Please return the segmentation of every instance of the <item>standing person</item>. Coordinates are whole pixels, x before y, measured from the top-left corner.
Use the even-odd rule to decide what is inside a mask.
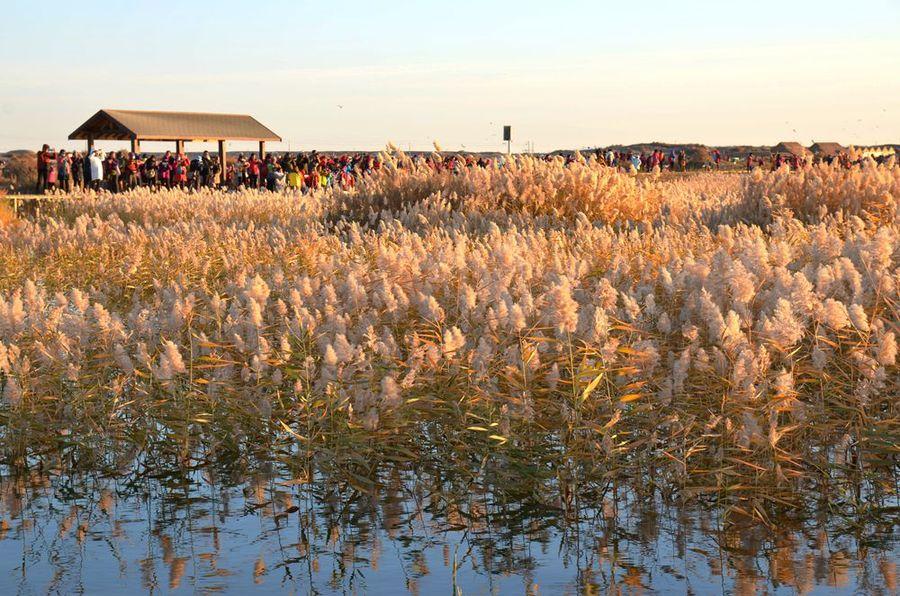
[[[746,168],[748,172],[752,171],[755,162],[754,159],[754,155],[751,151],[748,156],[746,160]]]
[[[260,189],[264,188],[268,188],[269,180],[269,164],[273,156],[269,155],[265,160],[260,160],[259,167],[260,168],[259,175],[260,180],[259,185]]]
[[[182,172],[183,179],[183,183],[186,185],[188,181],[188,171],[190,167],[190,159],[185,152],[181,157],[180,163],[183,169]]]
[[[241,153],[234,164],[233,173],[234,176],[233,181],[234,187],[237,189],[244,185],[245,183],[247,171],[247,164],[245,156]]]
[[[85,189],[90,189],[92,180],[91,165],[91,158],[93,155],[93,150],[88,152],[84,156],[82,164],[83,168],[83,180]]]
[[[90,186],[92,190],[99,191],[101,187],[101,183],[104,177],[103,166],[104,166],[102,157],[98,150],[94,149],[91,153],[88,163],[90,174]]]
[[[84,158],[81,152],[74,152],[71,165],[72,179],[73,190],[81,190],[84,185]]]
[[[187,157],[184,154],[180,153],[174,158],[173,167],[173,184],[178,186],[179,188],[184,189],[187,182],[187,174],[190,163]]]
[[[189,185],[191,188],[198,189],[201,185],[201,172],[202,168],[200,156],[196,156],[190,160],[189,173]]]
[[[205,150],[197,160],[197,178],[198,186],[207,186],[208,184],[210,169],[210,159],[209,152]]]
[[[280,165],[273,159],[269,172],[269,175],[272,181],[271,184],[271,190],[275,192],[283,192],[285,189],[285,183],[286,177]]]
[[[686,150],[682,149],[679,154],[679,164],[681,172],[685,172],[687,163]]]
[[[110,192],[116,193],[119,189],[119,182],[120,174],[119,163],[115,153],[111,151],[106,158],[104,165],[104,169],[106,176],[107,187]]]
[[[260,167],[260,162],[257,158],[255,153],[252,153],[249,158],[247,170],[248,174],[249,187],[252,189],[257,189],[259,185]]]
[[[202,155],[200,165],[201,185],[211,187],[214,185],[214,162],[208,150],[205,150]]]
[[[225,182],[225,188],[229,187],[233,189],[239,188],[236,182],[236,177],[235,172],[237,168],[237,162],[227,163],[226,159]]]
[[[220,178],[221,166],[219,162],[219,155],[213,156],[210,164],[209,185],[212,188],[218,187]]]
[[[157,168],[159,186],[164,187],[167,189],[171,189],[171,157],[170,152],[167,151],[163,158],[159,161]]]
[[[348,163],[341,171],[340,178],[340,182],[342,190],[348,190],[352,189],[355,185],[355,180],[353,174],[352,166]]]
[[[287,186],[292,190],[300,190],[302,187],[302,177],[299,172],[296,164],[292,164],[287,175]]]
[[[636,173],[640,171],[642,162],[641,156],[636,153],[633,153],[630,158],[632,170]]]
[[[157,165],[155,157],[151,155],[144,163],[142,169],[143,174],[142,175],[144,180],[148,187],[154,190],[158,190]]]
[[[138,157],[135,153],[130,153],[126,162],[124,187],[128,190],[132,190],[137,186],[138,170],[138,166],[139,162]]]
[[[720,169],[721,154],[720,150],[716,148],[713,152],[713,159],[715,166],[716,170]]]
[[[47,171],[48,153],[50,148],[48,144],[44,144],[41,149],[36,155],[37,182],[36,193],[41,195],[47,187]]]
[[[136,180],[138,186],[145,186],[144,171],[145,171],[144,167],[147,160],[147,154],[138,154],[136,162]]]
[[[276,175],[278,164],[277,166],[274,155],[268,155],[265,165],[266,172],[265,177],[267,190],[274,192],[276,188],[277,175]]]
[[[59,184],[60,189],[67,193],[71,191],[72,165],[72,160],[65,150],[60,150],[57,160],[57,165]]]
[[[46,177],[45,190],[55,190],[57,186],[58,176],[58,163],[55,151],[51,150],[45,152],[46,160],[45,159],[46,167]]]

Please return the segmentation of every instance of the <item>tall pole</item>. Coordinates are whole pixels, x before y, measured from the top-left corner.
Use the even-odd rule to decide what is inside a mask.
[[[265,141],[259,141],[259,159],[263,161],[265,161],[266,154],[265,151]]]

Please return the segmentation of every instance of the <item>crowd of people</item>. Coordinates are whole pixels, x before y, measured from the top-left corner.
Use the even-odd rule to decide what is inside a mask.
[[[752,152],[747,157],[745,163],[748,172],[758,168],[776,171],[786,166],[793,170],[803,169],[812,163],[838,164],[844,168],[849,168],[853,165],[861,163],[861,159],[854,160],[846,153],[841,152],[833,155],[816,155],[812,157],[794,154],[776,153],[767,158],[761,155],[756,157]],[[878,162],[883,161],[879,158]]]
[[[354,188],[358,178],[382,167],[381,159],[375,155],[366,153],[327,155],[318,152],[270,154],[262,158],[254,152],[246,156],[242,153],[226,164],[224,184],[221,177],[221,165],[218,155],[206,151],[193,157],[168,151],[162,156],[132,153],[123,151],[103,153],[99,148],[86,153],[57,151],[45,144],[37,155],[37,193],[56,190],[70,191],[78,189],[107,190],[111,192],[122,192],[136,187],[196,189],[205,187],[248,188],[275,191],[287,189],[308,190],[338,186],[344,189]],[[437,170],[458,172],[467,167],[490,167],[495,161],[487,156],[418,154],[411,158],[417,163]]]
[[[639,172],[651,172],[655,169],[675,171],[686,171],[688,163],[686,151],[672,148],[668,154],[659,148],[651,152],[617,151],[608,148],[605,154],[598,152],[598,157],[604,160],[607,166],[627,170],[631,170]],[[721,156],[716,150],[716,166],[718,169]]]
[[[196,189],[207,187],[253,188],[275,191],[287,188],[300,189],[314,189],[338,185],[346,189],[354,187],[357,176],[380,169],[382,163],[376,156],[365,154],[330,156],[322,155],[317,152],[260,156],[254,152],[246,156],[242,153],[225,165],[224,184],[221,177],[222,167],[218,156],[207,151],[191,157],[183,153],[166,152],[162,156],[132,153],[123,151],[105,153],[98,149],[85,153],[51,149],[47,144],[37,153],[37,191],[41,193],[58,189],[65,191],[80,189],[106,190],[119,193],[142,185],[154,189],[167,188]]]
[[[806,158],[793,154],[786,154],[778,153],[771,155],[767,158],[762,155],[756,155],[752,152],[747,155],[745,162],[745,167],[748,172],[758,169],[770,169],[773,171],[777,170],[786,165],[794,171],[807,166],[809,162]]]
[[[382,168],[380,157],[367,153],[327,155],[318,152],[270,154],[263,157],[253,152],[246,156],[242,153],[225,165],[224,182],[219,156],[206,151],[191,157],[186,154],[167,151],[163,155],[141,154],[122,151],[105,153],[97,148],[86,153],[52,149],[45,144],[37,154],[37,193],[60,190],[67,192],[80,189],[107,190],[111,192],[122,192],[136,187],[196,189],[210,187],[265,189],[275,191],[287,189],[308,190],[338,186],[343,189],[352,189],[359,177]],[[685,150],[672,148],[667,152],[661,149],[645,152],[626,150],[595,150],[595,157],[607,166],[630,172],[687,171],[690,161]],[[776,170],[786,166],[796,170],[817,162],[836,163],[848,168],[854,163],[847,154],[808,157],[791,154],[750,155],[744,159],[747,172],[758,168]],[[487,167],[506,162],[503,156],[492,157],[483,155],[421,153],[410,156],[417,163],[437,170],[459,172],[466,168]],[[719,170],[724,162],[721,152],[714,148],[698,167]],[[575,153],[564,157],[567,164],[576,161]],[[697,167],[695,155],[690,167]],[[554,155],[545,155],[543,159],[554,159]]]

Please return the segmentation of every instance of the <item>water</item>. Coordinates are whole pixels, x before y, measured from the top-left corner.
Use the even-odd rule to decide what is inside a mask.
[[[865,515],[848,516],[827,506],[773,519],[767,526],[710,502],[684,501],[648,488],[648,483],[584,482],[577,491],[558,473],[556,481],[535,483],[527,473],[517,484],[515,463],[487,455],[464,466],[440,458],[393,463],[381,461],[365,472],[367,462],[310,465],[296,465],[294,453],[270,458],[225,457],[162,462],[140,453],[123,465],[123,454],[105,461],[113,465],[74,461],[72,454],[59,454],[4,469],[0,478],[0,591],[5,594],[84,593],[234,593],[269,592],[334,594],[357,593],[467,594],[692,593],[897,593],[897,568],[900,557],[896,500],[876,503]]]

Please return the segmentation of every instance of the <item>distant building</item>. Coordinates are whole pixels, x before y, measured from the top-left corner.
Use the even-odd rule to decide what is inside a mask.
[[[809,154],[809,150],[804,147],[800,142],[781,142],[772,148],[772,154],[787,154],[794,155],[798,157],[804,157]]]
[[[818,142],[809,147],[809,149],[813,154],[819,157],[833,157],[846,152],[847,148],[835,142]]]

